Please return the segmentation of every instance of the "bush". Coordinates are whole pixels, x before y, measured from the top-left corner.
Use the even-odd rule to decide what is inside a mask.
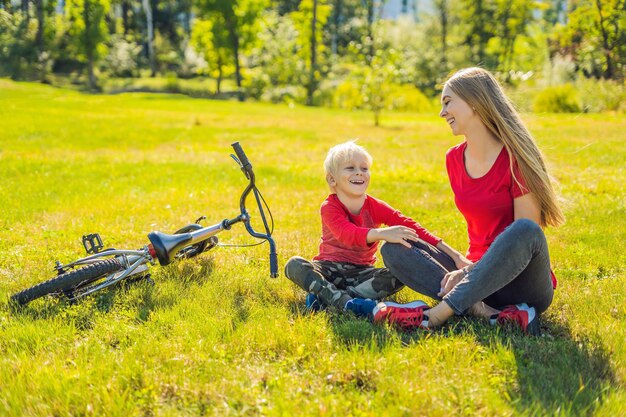
[[[187,39],[184,44],[183,60],[179,69],[178,75],[183,78],[190,78],[194,76],[202,73],[204,69],[208,68],[208,65],[202,54],[197,51],[191,44]]]
[[[133,77],[138,75],[138,61],[143,47],[134,42],[126,40],[123,36],[118,35],[114,35],[111,40],[111,46],[104,63],[105,69],[110,75],[118,77]]]
[[[576,113],[581,111],[580,99],[576,90],[572,84],[566,84],[559,86],[546,88],[537,95],[533,103],[533,111],[538,112],[563,113]]]
[[[433,102],[416,87],[412,85],[392,85],[390,93],[390,106],[392,110],[411,111],[422,113],[429,113],[435,111],[436,108]]]
[[[242,83],[242,87],[246,96],[258,100],[260,100],[264,93],[266,88],[268,88],[270,81],[269,76],[260,68],[255,68],[247,71],[244,75]]]
[[[348,109],[352,110],[362,108],[364,104],[364,101],[362,96],[361,89],[356,80],[348,79],[338,84],[332,97],[332,106],[344,109]]]
[[[602,80],[590,79],[581,77],[576,83],[576,89],[580,92],[582,108],[584,112],[589,112],[594,113],[606,111],[615,111],[626,110],[626,90],[623,83],[609,80]]]
[[[280,86],[274,87],[267,88],[261,97],[261,101],[268,101],[274,103],[286,103],[290,104],[296,102],[304,103],[306,97],[306,89],[301,86]]]

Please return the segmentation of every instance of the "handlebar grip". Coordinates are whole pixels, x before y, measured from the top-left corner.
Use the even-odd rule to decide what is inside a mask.
[[[278,267],[277,254],[275,253],[270,253],[270,274],[271,278],[277,278],[278,276]]]
[[[235,142],[231,144],[237,156],[241,163],[243,168],[247,168],[251,166],[251,165],[248,159],[239,142]]]

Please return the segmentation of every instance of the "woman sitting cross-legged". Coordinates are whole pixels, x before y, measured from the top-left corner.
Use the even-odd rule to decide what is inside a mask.
[[[542,228],[549,225],[557,226],[564,222],[542,155],[533,138],[492,74],[480,68],[469,68],[457,72],[445,83],[441,98],[442,108],[440,116],[446,120],[454,135],[464,135],[465,141],[449,150],[446,155],[446,165],[457,208],[467,220],[469,247],[466,256],[471,262],[457,270],[459,262],[425,242],[414,243],[411,248],[387,242],[381,250],[386,267],[406,285],[423,294],[443,301],[424,312],[423,327],[438,327],[454,315],[468,314],[488,319],[494,324],[514,323],[528,333],[538,333],[538,315],[547,309],[552,301],[556,280],[551,269],[547,243]]]

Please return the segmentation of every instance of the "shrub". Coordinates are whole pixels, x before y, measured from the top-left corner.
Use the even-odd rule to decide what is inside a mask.
[[[360,87],[356,81],[351,79],[348,79],[338,84],[333,95],[332,104],[335,107],[353,110],[353,109],[362,108],[364,103]]]
[[[244,91],[246,96],[257,100],[261,99],[266,89],[269,86],[270,82],[269,76],[260,68],[249,69],[249,70],[245,72],[242,83],[242,87]]]
[[[576,88],[580,93],[583,111],[593,113],[607,111],[615,111],[626,110],[626,90],[623,83],[609,80],[602,80],[590,79],[581,77],[576,83]]]
[[[433,102],[416,87],[412,85],[392,85],[390,93],[390,105],[391,109],[405,111],[412,111],[422,113],[429,113],[435,111],[435,106]]]
[[[138,62],[139,56],[142,50],[142,46],[134,42],[126,40],[123,36],[118,35],[114,35],[111,40],[111,45],[109,52],[104,62],[105,68],[110,75],[120,77],[133,77],[138,75]]]
[[[290,104],[295,102],[299,102],[304,103],[306,96],[306,89],[301,86],[279,86],[277,87],[271,87],[266,89],[261,98],[261,100],[270,102],[275,103],[286,103]]]
[[[533,103],[533,111],[538,112],[565,113],[575,113],[581,111],[580,99],[576,90],[572,84],[566,84],[559,86],[546,88],[537,95]]]
[[[190,78],[196,75],[201,74],[204,69],[208,68],[208,64],[202,55],[193,47],[189,41],[185,41],[184,44],[183,60],[179,69],[178,74],[181,77],[186,78]]]

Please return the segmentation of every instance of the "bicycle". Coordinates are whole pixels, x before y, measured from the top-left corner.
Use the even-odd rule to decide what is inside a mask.
[[[63,265],[57,260],[55,266],[58,276],[12,295],[11,299],[19,305],[23,305],[46,295],[66,295],[71,302],[122,281],[132,276],[136,279],[146,278],[150,280],[149,265],[155,265],[157,260],[161,266],[169,265],[173,260],[193,258],[218,246],[218,239],[216,235],[238,223],[243,222],[246,230],[251,236],[263,240],[257,244],[267,241],[269,245],[270,277],[275,278],[279,275],[275,242],[272,237],[273,227],[273,216],[256,185],[253,168],[238,141],[231,145],[236,155],[230,155],[238,164],[249,181],[240,198],[240,214],[232,219],[225,219],[218,223],[205,227],[199,224],[206,216],[199,217],[195,223],[186,225],[170,235],[156,230],[148,234],[149,244],[137,250],[118,250],[113,248],[105,249],[99,234],[90,234],[82,236],[82,242],[88,256]],[[246,198],[253,193],[265,231],[265,233],[256,232],[250,223],[250,216],[246,208]],[[271,222],[270,229],[263,207],[267,209]]]

